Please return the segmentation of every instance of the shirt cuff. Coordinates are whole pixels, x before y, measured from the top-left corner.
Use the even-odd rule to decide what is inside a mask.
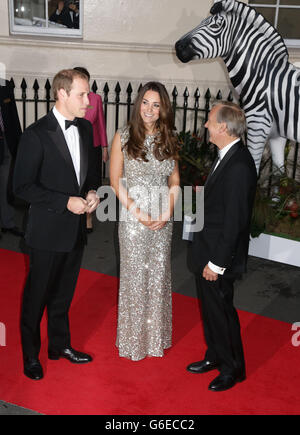
[[[208,264],[208,266],[212,271],[221,275],[223,275],[226,269],[227,268],[220,267],[216,265],[209,261]]]

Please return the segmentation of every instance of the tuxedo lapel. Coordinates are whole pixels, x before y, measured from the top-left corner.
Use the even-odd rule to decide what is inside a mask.
[[[217,164],[219,160],[219,157],[217,157],[213,163],[213,164],[207,177],[205,184],[205,186],[207,185],[215,169],[215,167]]]
[[[62,130],[59,124],[51,110],[48,115],[48,132],[51,139],[54,144],[71,170],[72,171],[77,188],[78,188],[78,183],[71,155],[67,144]]]
[[[87,146],[83,145],[85,144],[87,139],[86,137],[85,130],[82,125],[80,121],[80,119],[78,119],[78,128],[80,140],[80,188],[81,190],[83,186],[86,179],[87,174],[88,170],[88,155]]]
[[[226,165],[230,159],[239,148],[241,146],[241,142],[237,142],[239,143],[234,144],[231,148],[225,155],[218,166],[215,170],[213,170],[215,167],[217,163],[218,159],[214,162],[212,169],[209,175],[205,184],[205,189],[207,194],[207,190],[211,188],[213,186],[224,169]]]

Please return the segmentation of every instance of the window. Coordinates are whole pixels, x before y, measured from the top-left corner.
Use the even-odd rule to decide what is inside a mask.
[[[254,7],[259,12],[277,29],[281,36],[285,39],[288,46],[296,46],[300,47],[300,28],[299,24],[300,20],[300,0],[249,0],[249,5]]]
[[[83,0],[9,0],[10,26],[10,30],[12,34],[50,35],[57,36],[78,37],[82,36],[82,7]]]

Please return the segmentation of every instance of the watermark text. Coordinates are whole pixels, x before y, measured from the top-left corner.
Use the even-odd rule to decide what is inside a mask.
[[[114,222],[118,220],[122,222],[134,221],[133,214],[134,209],[139,208],[148,214],[151,219],[157,219],[161,216],[163,216],[165,211],[169,209],[170,203],[174,204],[172,216],[173,221],[183,221],[183,216],[189,216],[191,223],[189,232],[197,232],[203,230],[204,220],[204,187],[200,186],[196,189],[191,186],[178,187],[169,189],[168,186],[157,186],[150,187],[141,185],[133,186],[127,189],[126,183],[126,179],[121,179],[119,185],[119,193],[124,192],[120,195],[126,200],[120,200],[118,205],[116,193],[111,186],[101,186],[97,191],[97,195],[100,199],[100,203],[96,211],[97,219],[101,222],[109,221]],[[129,207],[126,202],[129,196],[134,202],[134,206]]]
[[[5,324],[0,322],[0,347],[5,347],[6,345],[6,328]]]
[[[300,322],[295,322],[294,324],[293,322],[291,329],[293,330],[291,331],[296,331],[292,336],[292,337],[291,341],[293,346],[296,347],[300,346]]]

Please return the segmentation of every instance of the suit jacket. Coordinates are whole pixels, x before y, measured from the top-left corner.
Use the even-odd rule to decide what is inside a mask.
[[[13,158],[16,158],[17,149],[20,138],[22,132],[18,115],[13,89],[7,80],[5,86],[0,86],[0,103],[5,132],[4,131],[6,141],[10,152]],[[0,154],[3,158],[3,149],[1,149]],[[0,147],[4,145],[2,141],[0,141]]]
[[[208,178],[204,190],[204,226],[202,231],[195,234],[189,254],[189,265],[193,272],[201,274],[206,264],[210,261],[218,266],[227,268],[224,275],[239,275],[246,271],[246,267],[248,252],[250,225],[253,205],[256,189],[257,175],[253,159],[247,147],[240,141],[234,145],[226,154],[215,171]]]
[[[80,186],[78,183],[72,160],[64,135],[54,115],[51,110],[48,114],[26,129],[21,138],[14,174],[14,194],[30,204],[26,234],[26,240],[29,246],[37,249],[58,252],[70,252],[76,244],[79,231],[83,232],[82,236],[86,241],[85,221],[85,215],[76,215],[67,210],[67,204],[70,196],[84,197],[88,191],[99,187],[97,181],[97,168],[93,153],[93,142],[92,127],[89,121],[80,118],[78,126],[80,141],[80,154],[81,158],[80,177]]]
[[[75,16],[77,15],[75,13],[71,14],[73,15],[73,20],[72,20],[70,12],[72,13],[72,11],[67,7],[65,7],[58,16],[56,13],[56,11],[51,15],[49,20],[53,22],[56,22],[65,26],[69,28],[79,29],[79,15]]]
[[[86,113],[85,119],[89,120],[93,126],[94,144],[95,147],[101,146],[106,147],[108,146],[107,139],[106,128],[103,110],[102,100],[100,95],[91,92],[89,95],[89,99],[91,108],[88,109]]]

